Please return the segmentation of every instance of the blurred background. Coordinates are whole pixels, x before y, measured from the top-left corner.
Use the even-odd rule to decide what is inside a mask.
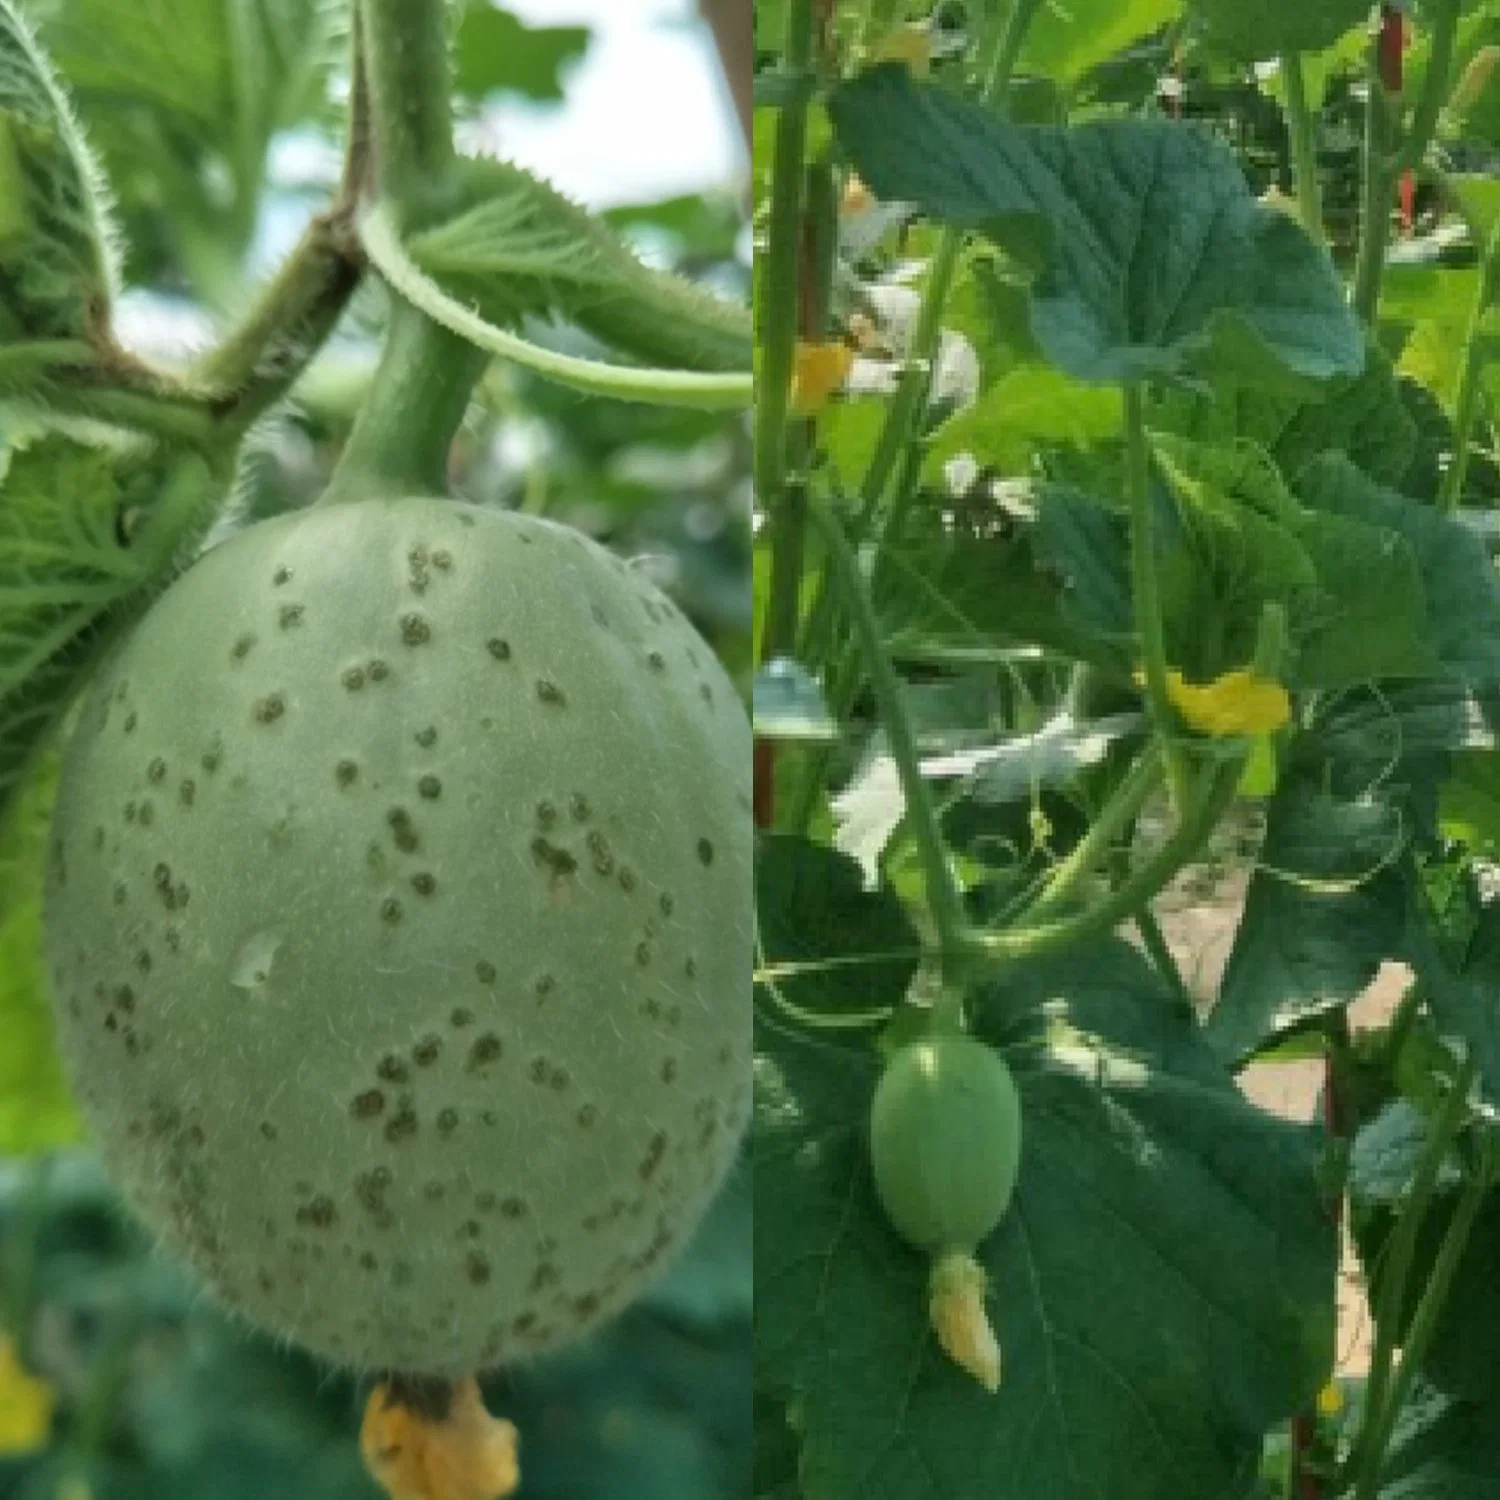
[[[44,766],[16,816],[0,829],[0,1500],[379,1500],[355,1450],[366,1386],[227,1322],[127,1219],[94,1161],[55,1057],[39,953],[40,869],[52,778]],[[163,364],[183,360],[235,314],[328,197],[339,169],[347,5],[319,0],[20,0],[60,70],[115,190],[128,289],[118,318],[121,340]],[[741,298],[748,296],[749,234],[742,214],[748,155],[713,33],[691,0],[471,0],[455,6],[456,79],[466,147],[516,160],[611,219],[645,256]],[[523,1496],[564,1500],[710,1500],[749,1494],[751,1407],[749,1186],[737,1173],[692,1247],[652,1295],[596,1338],[537,1365],[499,1373],[485,1388],[490,1407],[522,1429]],[[647,564],[744,683],[749,671],[749,426],[744,416],[656,409],[583,398],[498,364],[486,376],[453,455],[452,486],[467,499],[548,514]],[[283,409],[256,434],[234,525],[311,501],[329,474],[374,361],[384,313],[382,293],[369,287]],[[251,71],[225,20],[231,9],[255,15],[264,44]],[[535,341],[589,353],[584,336],[554,326],[526,330]]]

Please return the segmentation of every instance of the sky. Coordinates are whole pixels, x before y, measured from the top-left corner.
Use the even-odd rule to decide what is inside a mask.
[[[495,107],[496,140],[506,156],[546,176],[562,189],[595,209],[734,185],[745,171],[744,154],[707,28],[698,22],[692,0],[506,0],[506,7],[530,25],[589,25],[594,33],[589,51],[568,79],[565,105],[545,107],[504,100]]]

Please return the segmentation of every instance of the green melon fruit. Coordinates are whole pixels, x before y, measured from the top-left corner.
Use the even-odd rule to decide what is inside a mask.
[[[894,1228],[912,1245],[927,1251],[972,1250],[998,1225],[1011,1200],[1018,1175],[1021,1143],[1021,1104],[1009,1070],[997,1050],[965,1035],[935,1037],[905,1046],[893,1056],[876,1087],[871,1110],[871,1153],[876,1193]]]
[[[728,1170],[748,1113],[752,923],[748,721],[715,656],[663,595],[619,560],[569,528],[440,498],[334,504],[256,525],[206,554],[169,589],[95,680],[64,759],[48,873],[47,942],[64,1053],[105,1161],[144,1222],[248,1321],[348,1366],[452,1374],[544,1351],[584,1333],[632,1301],[690,1235]]]

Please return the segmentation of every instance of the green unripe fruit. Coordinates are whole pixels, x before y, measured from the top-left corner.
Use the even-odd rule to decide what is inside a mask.
[[[47,940],[63,1051],[107,1165],[143,1220],[248,1321],[346,1365],[451,1375],[537,1353],[578,1336],[632,1301],[689,1237],[728,1169],[748,1113],[752,936],[748,721],[716,658],[661,592],[580,534],[547,522],[436,498],[325,506],[256,525],[205,555],[169,589],[96,679],[64,758],[48,873]]]
[[[895,1229],[913,1245],[922,1250],[973,1249],[997,1226],[1010,1202],[1018,1175],[1021,1139],[1020,1101],[1010,1073],[998,1051],[968,1036],[940,1036],[906,1046],[893,1057],[877,1085],[871,1110],[871,1151],[876,1192]]]

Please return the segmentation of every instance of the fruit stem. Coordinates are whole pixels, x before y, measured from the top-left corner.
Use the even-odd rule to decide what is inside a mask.
[[[448,458],[453,438],[463,420],[473,387],[486,364],[486,356],[406,303],[395,300],[391,308],[385,346],[370,387],[327,489],[317,504],[331,504],[360,499],[444,494],[448,487]]]
[[[319,503],[446,492],[449,451],[487,357],[398,295],[393,297],[383,354],[329,486]],[[449,94],[448,29],[446,0],[360,0],[378,190],[402,229],[409,230],[444,212],[456,165]]]

